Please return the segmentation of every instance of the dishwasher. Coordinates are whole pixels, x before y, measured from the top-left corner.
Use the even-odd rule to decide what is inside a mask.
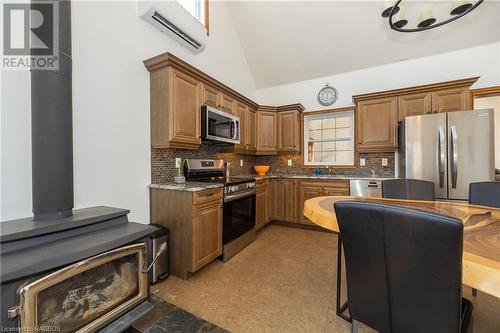
[[[350,179],[350,195],[353,196],[378,197],[382,197],[382,180],[370,179]]]

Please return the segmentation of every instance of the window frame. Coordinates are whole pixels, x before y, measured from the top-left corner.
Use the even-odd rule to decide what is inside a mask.
[[[199,6],[200,3],[203,2],[204,14],[201,21],[187,9],[179,2],[176,0],[174,0],[178,5],[197,21],[203,26],[205,27],[207,34],[208,37],[209,33],[209,0],[193,0],[197,3],[195,3],[195,7]]]
[[[302,167],[307,168],[357,168],[358,166],[357,128],[357,117],[355,107],[348,107],[311,111],[302,113],[301,122],[301,143]],[[343,115],[351,115],[353,120],[351,123],[353,158],[352,163],[348,164],[337,164],[334,162],[315,162],[307,161],[308,151],[308,146],[306,140],[306,135],[308,128],[308,125],[306,129],[306,122],[310,119],[320,119],[327,118],[334,113],[340,117]]]

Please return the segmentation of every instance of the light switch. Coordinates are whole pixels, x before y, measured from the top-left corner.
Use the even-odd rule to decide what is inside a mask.
[[[290,159],[287,160],[287,165],[290,166],[292,166],[292,160]]]
[[[388,166],[388,159],[386,158],[382,158],[382,166]]]
[[[361,158],[360,161],[360,166],[362,167],[366,166],[366,159],[365,158]]]
[[[240,167],[243,167],[244,165],[244,160],[242,159],[240,159]]]
[[[175,166],[176,168],[180,168],[181,158],[175,158]]]

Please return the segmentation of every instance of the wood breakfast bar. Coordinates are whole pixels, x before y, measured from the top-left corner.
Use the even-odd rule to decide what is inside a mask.
[[[325,196],[310,199],[304,202],[304,215],[314,223],[336,233],[340,233],[334,209],[334,203],[342,200],[360,201],[393,205],[412,209],[416,209],[457,218],[464,223],[463,264],[462,280],[464,284],[500,299],[500,209],[445,201],[422,201],[342,196]]]

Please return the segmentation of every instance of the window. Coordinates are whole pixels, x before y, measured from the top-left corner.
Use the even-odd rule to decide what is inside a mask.
[[[304,165],[317,166],[354,166],[354,111],[343,111],[341,112],[318,113],[309,115],[304,115]]]
[[[189,13],[208,29],[208,0],[175,0],[179,4]]]

